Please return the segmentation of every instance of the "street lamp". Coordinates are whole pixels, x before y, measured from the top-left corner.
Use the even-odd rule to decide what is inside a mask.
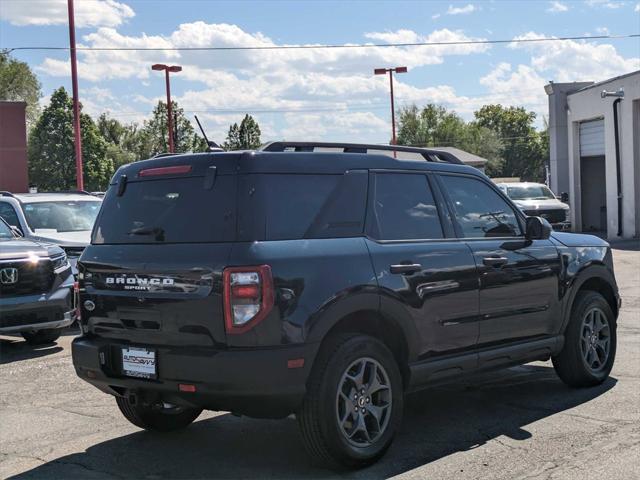
[[[82,191],[84,190],[82,153],[81,136],[80,109],[78,87],[75,30],[75,26],[74,5],[73,0],[68,0],[67,4],[68,6],[69,31],[70,41],[70,54],[72,81],[73,109],[74,142],[76,162],[76,182],[77,190]]]
[[[393,72],[400,73],[407,73],[407,67],[397,67],[393,68],[378,68],[374,69],[374,75],[385,75],[389,72],[390,86],[391,109],[392,127],[392,143],[394,146],[397,142],[396,138],[395,119],[394,101],[393,80]]]
[[[171,103],[170,84],[169,73],[176,73],[182,70],[182,66],[170,66],[163,64],[155,64],[151,67],[155,72],[165,70],[167,103],[168,125],[169,147],[169,153],[175,153],[174,149],[173,126],[172,108]]]

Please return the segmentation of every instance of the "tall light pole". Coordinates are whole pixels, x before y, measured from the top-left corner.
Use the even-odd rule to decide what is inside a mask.
[[[170,86],[170,82],[169,73],[176,73],[182,70],[182,66],[170,66],[163,64],[154,64],[151,68],[155,71],[165,71],[166,85],[167,105],[168,125],[169,147],[169,153],[175,153],[173,133],[173,121],[171,101]]]
[[[80,113],[78,89],[75,31],[74,6],[73,0],[68,0],[68,14],[69,26],[70,48],[70,53],[72,80],[73,110],[74,120],[75,151],[76,161],[76,179],[77,189],[80,191],[84,190],[82,153],[81,136]]]
[[[385,75],[389,72],[390,86],[391,109],[392,129],[392,143],[393,145],[397,144],[395,122],[394,94],[393,85],[393,72],[400,73],[407,73],[407,67],[397,67],[393,68],[378,68],[374,69],[374,75]]]

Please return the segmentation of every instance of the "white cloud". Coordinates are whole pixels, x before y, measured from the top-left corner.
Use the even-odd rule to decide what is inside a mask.
[[[607,0],[585,0],[586,4],[591,7],[601,7],[611,9],[617,9],[623,6],[625,4],[621,1]]]
[[[532,53],[531,66],[538,72],[544,72],[548,79],[561,82],[594,80],[598,81],[636,70],[640,67],[640,58],[636,57],[626,58],[619,54],[613,45],[594,42],[569,40],[560,42],[520,43],[510,44],[509,48],[518,49],[523,49]],[[517,39],[538,38],[545,37],[534,32],[530,32]]]
[[[640,3],[638,3],[635,5],[634,12],[640,12]]]
[[[463,7],[454,7],[453,5],[449,5],[449,6],[446,13],[448,15],[453,15],[468,14],[473,12],[477,10],[476,9],[475,5],[471,4],[468,4]]]
[[[406,48],[398,47],[327,49],[306,49],[223,51],[79,51],[79,73],[81,78],[94,82],[117,78],[134,78],[145,79],[150,76],[150,64],[158,62],[177,62],[185,67],[185,72],[179,75],[204,83],[211,83],[211,77],[191,75],[187,72],[205,68],[219,72],[232,73],[242,76],[268,76],[282,71],[293,72],[332,72],[333,76],[357,72],[362,75],[369,76],[372,68],[378,65],[400,64],[410,68],[443,63],[445,57],[452,55],[466,55],[488,51],[488,45],[437,45]],[[96,32],[83,36],[81,46],[92,47],[151,48],[202,47],[214,45],[222,47],[259,46],[266,47],[279,45],[261,33],[247,33],[235,25],[221,24],[209,24],[199,21],[180,25],[177,30],[166,36],[152,35],[126,36],[111,28],[100,28]],[[460,31],[441,29],[426,35],[407,30],[400,30],[393,32],[370,32],[364,36],[379,43],[451,42],[475,40]],[[67,63],[59,59],[48,58],[37,68],[40,72],[55,76],[68,75]]]
[[[596,29],[596,33],[598,33],[600,35],[609,35],[610,33],[609,29],[606,27],[597,27]]]
[[[562,3],[558,1],[552,1],[546,11],[552,13],[558,13],[565,12],[569,10],[569,7]]]
[[[14,25],[20,26],[31,25],[67,25],[68,19],[67,0],[2,0],[2,8],[0,8],[0,19],[7,21]],[[113,0],[81,0],[75,2],[75,18],[76,26],[80,28],[85,27],[108,26],[112,27],[120,25],[125,21],[135,15],[133,9],[126,4]]]
[[[548,81],[599,80],[640,68],[640,60],[621,56],[612,45],[589,42],[565,41],[534,44],[511,43],[508,48],[519,50],[530,59],[517,64],[497,63],[479,79],[477,85],[486,93],[472,96],[461,95],[450,85],[409,84],[412,69],[440,64],[453,57],[487,53],[490,47],[486,45],[445,45],[406,47],[237,51],[79,51],[79,73],[82,80],[81,99],[87,112],[94,116],[106,110],[123,121],[141,121],[163,95],[163,77],[150,71],[150,65],[158,62],[180,64],[184,70],[174,76],[180,83],[174,96],[191,119],[196,112],[213,139],[223,142],[230,123],[241,121],[243,113],[250,113],[259,120],[264,139],[322,139],[384,142],[389,140],[388,78],[372,75],[372,67],[408,65],[410,75],[397,75],[394,82],[397,105],[438,103],[455,110],[466,119],[472,118],[474,110],[487,103],[524,106],[538,113],[540,119],[546,112],[546,97],[542,86]],[[125,35],[113,28],[104,27],[82,37],[82,45],[90,47],[131,47],[164,48],[194,46],[277,46],[276,42],[260,32],[248,32],[235,25],[199,22],[183,24],[167,35]],[[426,33],[406,29],[365,33],[365,38],[373,43],[413,43],[474,40],[463,32],[443,28]],[[44,60],[37,68],[41,74],[69,77],[69,61],[51,57]],[[101,82],[118,79],[141,85],[132,95],[117,96],[105,88]],[[545,38],[534,32],[530,32],[518,38]],[[154,86],[153,94],[146,94],[148,85]]]
[[[284,136],[299,138],[318,119],[328,123],[325,134],[333,139],[342,130],[343,135],[356,134],[367,141],[388,141],[388,79],[374,76],[372,69],[379,66],[405,65],[410,69],[443,63],[447,57],[482,53],[489,50],[489,45],[431,45],[433,46],[329,49],[304,49],[239,51],[79,51],[79,77],[98,86],[106,80],[130,79],[153,84],[156,92],[163,80],[159,74],[151,72],[150,65],[159,62],[183,65],[183,71],[175,75],[188,89],[175,97],[189,116],[196,112],[216,140],[223,139],[230,121],[240,121],[243,112],[259,115],[265,122],[265,133],[270,132],[277,138]],[[206,23],[200,21],[181,25],[168,35],[125,35],[112,28],[103,28],[82,37],[82,47],[135,47],[158,48],[205,46],[277,46],[276,42],[259,32],[247,32],[235,25]],[[426,34],[403,29],[395,31],[365,33],[365,38],[374,43],[410,43],[465,41],[476,39],[458,31],[439,29]],[[455,104],[456,93],[448,86],[418,88],[405,84],[400,74],[395,81],[398,102],[416,102],[439,101]],[[149,110],[162,97],[145,94],[142,88],[123,105],[123,111]],[[51,57],[44,60],[37,68],[38,72],[53,76],[69,76],[69,61]],[[117,114],[108,101],[95,98],[100,91],[86,91],[86,82],[82,97],[89,112],[98,111],[101,105]]]

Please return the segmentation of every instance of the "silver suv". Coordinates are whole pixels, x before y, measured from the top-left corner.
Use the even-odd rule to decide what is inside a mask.
[[[64,249],[74,270],[77,260],[84,249],[89,244],[91,231],[102,202],[100,198],[85,192],[59,193],[19,193],[0,192],[0,216],[21,235],[26,238],[40,242],[47,242],[59,245]]]
[[[555,230],[570,230],[571,225],[570,218],[570,207],[565,203],[561,202],[547,186],[543,184],[528,182],[517,182],[512,183],[498,183],[497,186],[504,193],[528,216],[536,216],[544,218],[550,223]]]

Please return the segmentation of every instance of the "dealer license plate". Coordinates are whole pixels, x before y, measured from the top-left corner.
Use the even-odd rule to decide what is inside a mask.
[[[122,361],[123,373],[128,376],[134,377],[151,379],[156,378],[156,351],[143,348],[129,347],[122,349]]]

